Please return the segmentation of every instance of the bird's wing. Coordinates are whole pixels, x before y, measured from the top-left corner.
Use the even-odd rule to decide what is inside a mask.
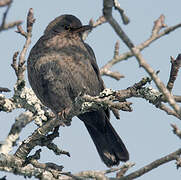
[[[84,43],[84,44],[90,55],[91,56],[90,61],[91,64],[100,82],[101,89],[102,91],[105,87],[105,86],[100,74],[99,67],[98,67],[95,55],[91,47],[86,43]]]

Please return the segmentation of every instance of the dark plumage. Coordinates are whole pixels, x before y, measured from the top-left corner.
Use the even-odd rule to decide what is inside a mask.
[[[58,17],[49,24],[44,32],[44,35],[40,38],[31,51],[28,60],[28,76],[30,84],[35,93],[42,103],[51,109],[54,113],[58,113],[69,107],[80,92],[84,91],[88,94],[94,96],[99,94],[104,88],[104,84],[97,65],[94,53],[90,46],[82,41],[82,35],[83,32],[91,28],[90,26],[82,26],[82,25],[79,19],[72,15],[63,15]],[[111,125],[109,119],[109,110],[100,109],[100,110],[90,112],[79,115],[78,118],[83,121],[90,135],[91,136],[100,156],[104,163],[108,166],[118,165],[120,161],[127,161],[129,157],[128,151],[120,138]]]

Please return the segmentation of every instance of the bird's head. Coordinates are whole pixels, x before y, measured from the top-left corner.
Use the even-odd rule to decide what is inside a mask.
[[[92,29],[92,26],[88,25],[85,25],[83,26],[80,20],[76,17],[72,15],[62,15],[56,18],[51,22],[49,24],[46,28],[44,32],[44,34],[47,34],[51,32],[59,33],[63,32],[72,33],[77,33],[81,34],[86,31]]]

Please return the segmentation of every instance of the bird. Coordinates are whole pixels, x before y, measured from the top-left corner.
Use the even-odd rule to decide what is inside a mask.
[[[83,25],[79,19],[73,15],[69,14],[65,14],[59,16],[49,23],[44,32],[44,33],[36,43],[31,50],[27,62],[27,69],[29,82],[34,92],[43,104],[52,110],[56,114],[63,112],[66,108],[70,108],[78,95],[83,92],[91,96],[97,96],[106,88],[100,74],[95,55],[92,49],[83,39],[83,33],[93,28],[89,25]],[[88,112],[78,115],[78,117],[85,125],[95,145],[99,155],[104,164],[108,167],[119,165],[120,161],[126,162],[129,158],[129,154],[127,149],[123,142],[113,127],[110,122],[110,112],[109,108],[105,109],[101,108],[99,109]]]

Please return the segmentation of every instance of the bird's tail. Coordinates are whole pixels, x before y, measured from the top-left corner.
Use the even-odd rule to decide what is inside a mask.
[[[124,144],[112,126],[106,115],[104,111],[98,111],[94,112],[91,112],[84,114],[84,118],[82,119],[82,117],[80,118],[84,123],[93,141],[102,160],[108,167],[110,167],[114,165],[118,165],[120,161],[127,161],[129,158],[129,154]],[[83,119],[87,118],[84,121]]]

